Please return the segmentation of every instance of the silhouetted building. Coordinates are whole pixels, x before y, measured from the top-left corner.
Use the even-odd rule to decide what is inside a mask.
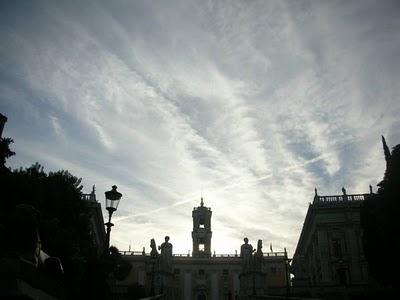
[[[192,213],[193,221],[193,229],[192,233],[193,245],[192,254],[173,254],[172,264],[174,299],[188,300],[193,299],[236,299],[240,292],[240,281],[239,276],[243,270],[239,254],[217,254],[211,252],[211,209],[204,205],[203,198],[199,206],[194,208]],[[131,262],[132,266],[130,275],[123,281],[118,282],[114,292],[121,299],[128,299],[128,291],[131,286],[142,286],[148,291],[152,291],[152,286],[162,284],[153,277],[153,271],[156,263],[148,253],[141,251],[125,251],[121,252],[125,261]],[[264,286],[270,295],[284,295],[286,291],[287,278],[286,265],[288,259],[286,251],[278,252],[263,253],[261,267],[266,274]]]
[[[318,195],[316,189],[314,200],[309,206],[299,240],[293,258],[291,270],[294,275],[293,281],[293,291],[299,295],[306,295],[316,297],[339,297],[345,295],[359,295],[365,293],[370,286],[370,279],[367,262],[364,255],[362,240],[362,231],[360,223],[360,209],[363,201],[369,194],[346,195],[346,190],[342,188],[342,195],[322,196]]]
[[[104,220],[101,207],[101,204],[97,201],[95,191],[94,185],[90,194],[82,194],[82,198],[85,202],[89,208],[90,214],[90,235],[92,239],[92,243],[93,247],[97,249],[97,254],[100,256],[103,252],[105,248],[106,236],[104,224]]]

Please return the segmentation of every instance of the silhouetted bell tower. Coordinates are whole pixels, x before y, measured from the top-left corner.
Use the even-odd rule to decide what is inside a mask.
[[[201,202],[199,207],[193,209],[192,215],[193,221],[193,232],[192,230],[193,248],[192,253],[193,257],[211,257],[211,239],[212,235],[211,226],[211,217],[212,213],[211,208],[204,207],[203,197],[201,197]]]

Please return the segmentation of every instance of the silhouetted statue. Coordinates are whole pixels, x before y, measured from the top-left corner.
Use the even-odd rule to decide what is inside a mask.
[[[172,249],[173,247],[171,243],[169,243],[169,236],[166,236],[165,238],[165,242],[161,244],[162,245],[157,248],[162,251],[161,252],[160,262],[162,271],[164,271],[168,272],[172,270]]]
[[[342,192],[345,197],[346,195],[346,190],[343,186],[342,188]]]
[[[152,258],[158,258],[159,256],[154,238],[152,238],[150,244],[151,250],[150,254]]]
[[[39,220],[40,216],[38,211],[33,206],[26,204],[21,204],[16,207],[11,219],[10,225],[12,242],[15,252],[21,260],[25,261],[37,266],[39,262],[39,257],[41,249],[41,244],[39,234]]]
[[[254,270],[257,271],[261,271],[262,267],[263,259],[262,244],[262,240],[258,240],[257,246],[257,250],[254,254],[253,262],[254,264]]]
[[[32,206],[28,204],[20,204],[16,206],[10,220],[10,241],[12,245],[12,252],[14,252],[22,263],[27,263],[32,265],[36,268],[40,266],[46,273],[54,278],[60,278],[63,273],[63,268],[60,260],[55,257],[51,257],[41,250],[41,244],[39,230],[40,213]]]
[[[244,239],[244,243],[241,247],[240,258],[241,256],[242,267],[242,271],[244,272],[249,271],[251,270],[252,262],[252,255],[254,251],[252,245],[248,243],[248,239],[246,236]]]

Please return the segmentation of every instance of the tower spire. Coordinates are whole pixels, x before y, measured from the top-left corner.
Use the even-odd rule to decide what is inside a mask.
[[[200,202],[202,208],[204,206],[203,197],[203,186],[201,186],[201,204]]]
[[[382,141],[384,153],[386,162],[388,163],[388,160],[389,162],[391,156],[389,148],[386,143],[385,137],[382,134]]]

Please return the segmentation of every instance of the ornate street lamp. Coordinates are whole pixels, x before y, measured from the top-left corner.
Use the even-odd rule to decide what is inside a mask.
[[[111,221],[112,214],[117,210],[122,194],[117,191],[117,186],[113,184],[112,189],[112,190],[105,192],[105,194],[106,208],[109,214],[109,219],[107,223],[105,223],[106,228],[107,226],[106,239],[106,244],[105,253],[107,254],[109,253],[110,241],[110,236],[111,228],[114,224]]]
[[[286,289],[286,297],[290,297],[291,293],[290,272],[290,261],[291,263],[292,259],[288,258],[287,252],[285,247],[284,250],[285,256],[284,259],[285,265]]]

